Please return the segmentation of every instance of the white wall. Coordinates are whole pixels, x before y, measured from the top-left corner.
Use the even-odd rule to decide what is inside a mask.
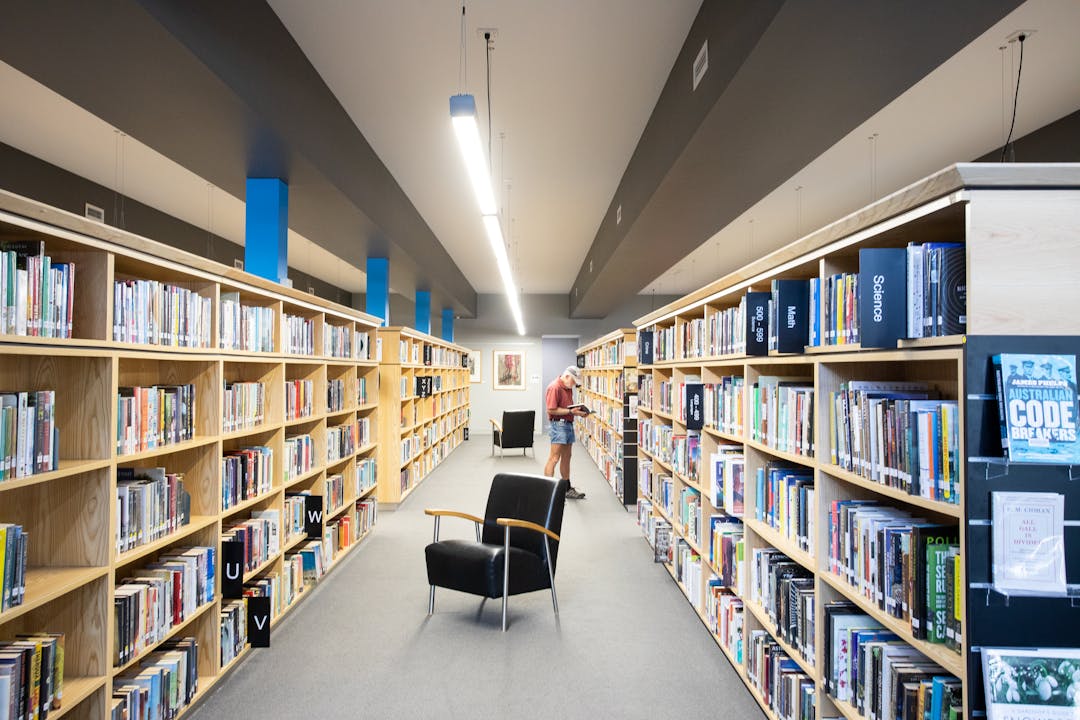
[[[582,345],[621,327],[632,327],[632,321],[675,299],[667,296],[638,296],[605,319],[574,319],[568,317],[569,304],[567,295],[528,295],[521,298],[526,333],[524,337],[517,333],[504,295],[479,295],[477,318],[455,320],[455,342],[468,348],[481,351],[483,382],[470,385],[471,414],[470,435],[490,435],[489,418],[499,419],[503,410],[532,409],[537,412],[537,429],[541,428],[543,407],[540,390],[553,379],[541,376],[543,335],[577,335]],[[526,389],[522,391],[494,390],[492,380],[493,350],[520,350],[525,352],[525,369]]]

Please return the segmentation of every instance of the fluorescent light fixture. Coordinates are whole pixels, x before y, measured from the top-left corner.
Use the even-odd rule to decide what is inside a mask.
[[[488,170],[485,160],[480,135],[475,101],[472,95],[465,94],[450,96],[450,107],[452,122],[468,175],[478,202],[481,215],[495,215],[497,208]]]
[[[525,335],[525,331],[517,289],[513,279],[497,211],[497,207],[481,142],[475,101],[472,95],[461,94],[450,97],[450,110],[452,122],[469,178],[478,202],[486,233],[494,255],[511,311],[520,335]]]
[[[496,259],[496,261],[510,308],[520,335],[525,335],[525,332],[519,298],[513,279],[504,242],[498,215],[484,215],[483,220],[486,233]]]

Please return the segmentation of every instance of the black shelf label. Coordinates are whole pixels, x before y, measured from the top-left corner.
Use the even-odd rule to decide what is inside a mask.
[[[311,539],[322,539],[323,500],[323,496],[313,495],[305,495],[305,534]]]
[[[685,402],[686,424],[688,430],[699,430],[703,429],[704,423],[704,385],[700,383],[690,383],[685,386]]]
[[[746,355],[763,356],[768,355],[768,341],[769,337],[768,318],[768,306],[771,294],[767,292],[747,292],[746,297]]]
[[[222,596],[226,599],[238,599],[243,597],[244,553],[244,544],[239,541],[223,541],[221,545],[222,549]]]
[[[248,625],[248,639],[252,648],[265,648],[270,647],[270,630],[271,620],[270,597],[248,597],[247,601]]]

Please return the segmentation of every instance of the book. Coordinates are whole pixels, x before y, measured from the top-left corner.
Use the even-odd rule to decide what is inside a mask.
[[[906,275],[907,253],[904,248],[861,248],[859,252],[858,336],[862,347],[872,348],[883,347],[896,347],[897,340],[907,335],[907,279]]]
[[[1076,679],[1080,671],[1080,648],[1009,648],[984,646],[981,651],[983,679],[987,717],[991,720],[1075,720],[1080,714],[1080,683]]]
[[[1063,596],[1067,595],[1065,562],[1064,509],[1064,495],[1053,493],[1025,492],[992,492],[993,584],[995,589],[1007,595],[1030,595]]]
[[[1010,462],[1029,463],[1080,464],[1080,439],[1077,432],[1078,412],[1080,408],[1076,382],[1076,355],[999,354],[992,357],[996,383],[1002,445]]]
[[[579,404],[572,404],[567,407],[568,410],[575,410],[575,409],[584,411],[587,414],[592,414],[593,412],[587,405],[578,403]]]

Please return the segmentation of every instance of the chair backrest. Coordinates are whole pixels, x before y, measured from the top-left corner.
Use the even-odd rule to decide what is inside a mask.
[[[502,438],[504,447],[511,444],[523,443],[531,439],[534,433],[535,421],[535,410],[520,410],[518,411],[504,411],[502,415]]]
[[[560,535],[565,503],[565,494],[570,482],[532,474],[500,473],[494,477],[489,494],[484,520],[483,539],[485,543],[500,544],[504,543],[504,528],[496,524],[497,519],[503,517],[524,520],[540,525]],[[544,534],[521,528],[511,528],[510,541],[512,546],[531,552],[544,559]],[[554,572],[558,551],[558,542],[550,540],[552,568]]]

